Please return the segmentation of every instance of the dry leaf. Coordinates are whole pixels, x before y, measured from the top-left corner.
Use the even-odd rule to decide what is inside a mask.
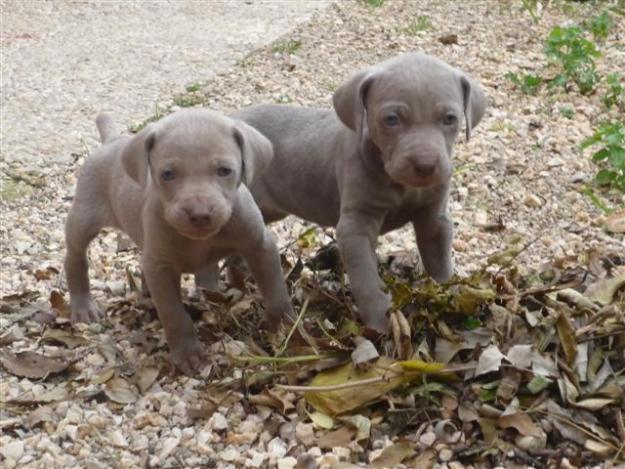
[[[371,420],[365,416],[357,414],[358,415],[353,415],[341,417],[337,420],[347,423],[357,430],[355,441],[359,441],[367,439],[370,437],[371,425]]]
[[[45,379],[48,375],[62,372],[69,367],[70,362],[48,357],[32,352],[25,352],[14,354],[7,351],[0,354],[0,361],[6,370],[13,375],[34,379]]]
[[[69,348],[73,349],[77,347],[86,343],[85,337],[78,336],[71,332],[65,330],[48,328],[44,333],[40,340],[42,342],[48,342],[59,343],[63,344]]]
[[[591,300],[604,306],[611,304],[617,291],[625,285],[625,273],[623,273],[613,278],[604,278],[589,286],[585,293],[587,297],[591,299]]]
[[[25,419],[25,423],[28,428],[33,428],[42,423],[47,422],[53,422],[55,419],[53,409],[50,405],[45,405],[39,407],[28,414]]]
[[[412,445],[408,443],[395,443],[385,448],[380,455],[371,462],[372,469],[392,468],[398,465],[405,459],[413,456],[416,452]]]
[[[376,360],[379,356],[379,353],[371,341],[363,337],[355,337],[353,340],[356,345],[356,347],[351,355],[352,362],[355,367],[363,370],[368,368],[372,361]]]
[[[478,363],[474,376],[476,377],[490,372],[496,371],[500,370],[502,359],[506,357],[501,352],[497,346],[492,345],[483,350],[479,358]]]
[[[57,311],[60,317],[65,318],[70,318],[70,310],[69,306],[60,292],[56,290],[52,290],[50,296],[50,302],[52,309]]]
[[[334,424],[334,419],[331,417],[321,412],[316,411],[308,414],[312,422],[319,428],[327,429],[328,430],[333,428]]]
[[[625,233],[625,210],[620,210],[622,211],[617,211],[613,212],[607,217],[606,222],[606,226],[607,230],[613,233]]]
[[[397,374],[404,370],[401,366],[388,357],[380,357],[369,370],[361,371],[355,369],[351,363],[320,373],[310,382],[310,386],[326,386],[337,385],[379,377],[389,377],[377,382],[364,385],[329,391],[309,391],[304,394],[305,399],[318,410],[332,416],[350,411],[378,398],[387,392],[406,382],[406,378]]]
[[[509,349],[506,355],[506,359],[515,367],[519,369],[527,369],[531,366],[532,362],[532,345],[515,345]]]
[[[152,385],[158,377],[159,373],[159,369],[155,367],[142,367],[133,377],[134,384],[137,386],[141,394],[145,393]]]
[[[118,377],[108,381],[104,387],[104,392],[110,400],[120,404],[127,404],[134,403],[138,398],[135,389],[125,379]]]
[[[501,428],[507,428],[511,427],[516,429],[521,434],[527,436],[542,437],[543,432],[539,426],[535,423],[532,420],[525,412],[517,412],[516,413],[500,416],[497,421],[497,425]]]
[[[560,340],[566,359],[568,365],[571,366],[575,361],[577,353],[576,345],[577,345],[575,333],[574,329],[565,313],[561,312],[556,323],[558,333]]]
[[[294,409],[293,401],[294,395],[280,390],[265,389],[259,394],[249,396],[250,403],[257,405],[262,405],[275,408],[285,415],[289,410]]]
[[[317,446],[323,449],[328,449],[340,446],[343,447],[347,447],[351,442],[355,436],[357,432],[353,427],[349,426],[344,426],[334,431],[327,433],[318,439]]]

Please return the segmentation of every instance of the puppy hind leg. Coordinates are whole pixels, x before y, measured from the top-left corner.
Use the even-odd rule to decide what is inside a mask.
[[[67,250],[64,264],[67,282],[70,295],[71,322],[92,322],[98,320],[101,316],[100,311],[92,299],[90,292],[90,284],[88,274],[88,267],[87,250],[90,243],[104,225],[94,218],[82,216],[87,210],[80,210],[73,206],[69,213],[66,224],[65,231]]]

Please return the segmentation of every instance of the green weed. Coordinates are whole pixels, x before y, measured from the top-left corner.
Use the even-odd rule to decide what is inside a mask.
[[[545,54],[561,67],[562,71],[552,81],[552,85],[565,87],[571,80],[577,85],[581,94],[586,95],[594,91],[599,80],[595,67],[594,59],[601,55],[595,44],[584,37],[582,29],[578,26],[574,26],[563,28],[557,25],[551,32],[546,41]]]
[[[272,50],[276,53],[281,53],[292,54],[296,52],[301,46],[301,41],[289,39],[290,40],[285,40],[279,41],[273,44]]]
[[[415,35],[422,31],[424,31],[432,28],[432,24],[430,18],[425,15],[420,15],[407,26],[403,31],[410,35]]]
[[[540,76],[529,74],[527,74],[520,76],[515,73],[509,72],[504,76],[508,79],[520,89],[525,94],[532,95],[536,95],[539,88],[543,81],[543,80]]]
[[[607,11],[600,14],[602,15],[595,16],[583,22],[583,27],[591,32],[595,40],[605,40],[608,36],[611,28],[613,24],[613,21]]]
[[[367,5],[373,7],[379,7],[383,5],[385,1],[386,0],[361,0]]]
[[[599,149],[592,154],[592,161],[601,167],[595,178],[596,182],[599,186],[608,186],[616,188],[625,193],[625,121],[618,121],[603,123],[598,127],[593,135],[582,142],[581,147],[583,149],[596,145]]]
[[[575,113],[574,109],[572,107],[568,106],[562,106],[559,110],[560,114],[564,117],[568,119],[572,119]]]
[[[607,109],[610,109],[615,106],[622,111],[625,112],[625,86],[623,86],[623,78],[619,73],[615,72],[607,75],[605,80],[608,87],[607,93],[603,96],[602,100]]]

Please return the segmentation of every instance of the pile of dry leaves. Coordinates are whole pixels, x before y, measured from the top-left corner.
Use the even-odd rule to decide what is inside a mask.
[[[407,50],[422,49],[472,73],[483,85],[489,97],[489,111],[469,142],[456,146],[456,171],[450,205],[456,224],[454,251],[459,276],[446,285],[436,285],[418,273],[413,233],[403,229],[380,238],[381,275],[394,299],[389,336],[376,337],[359,325],[330,230],[322,230],[293,219],[274,225],[298,319],[273,336],[262,330],[262,308],[255,287],[241,275],[222,278],[221,292],[196,291],[191,279],[184,278],[185,300],[207,352],[206,365],[194,379],[179,374],[167,361],[167,346],[150,298],[143,295],[135,250],[112,232],[103,233],[90,247],[92,290],[107,318],[98,324],[70,326],[63,272],[63,225],[82,155],[69,167],[31,172],[32,168],[10,168],[5,172],[26,191],[2,202],[2,300],[0,306],[0,462],[7,467],[270,467],[287,468],[408,467],[610,467],[625,463],[624,393],[625,385],[625,258],[622,233],[605,229],[605,218],[581,190],[597,170],[578,147],[605,113],[598,96],[583,97],[562,90],[542,91],[535,96],[521,95],[504,76],[508,72],[545,72],[543,41],[551,27],[592,14],[592,7],[575,3],[572,14],[553,1],[535,24],[516,2],[474,1],[460,13],[459,3],[392,0],[376,8],[364,2],[338,2],[277,43],[255,53],[230,70],[174,99],[178,106],[205,105],[228,112],[257,102],[288,102],[329,108],[333,89],[356,70]],[[622,33],[614,33],[606,40],[605,55],[597,64],[602,73],[623,67]],[[573,109],[569,118],[560,110]]]

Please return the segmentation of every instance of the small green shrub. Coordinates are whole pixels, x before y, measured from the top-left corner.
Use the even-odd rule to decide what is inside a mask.
[[[608,36],[611,28],[613,24],[613,21],[607,11],[600,14],[602,15],[595,16],[585,21],[583,24],[584,27],[591,32],[595,40],[605,40]]]
[[[601,55],[595,44],[584,37],[582,29],[578,26],[573,26],[564,28],[557,26],[552,29],[547,39],[544,53],[562,68],[562,72],[555,77],[552,83],[556,86],[566,87],[568,82],[573,81],[578,87],[581,94],[586,95],[594,91],[599,81],[599,76],[596,71],[594,59]]]
[[[363,0],[363,2],[369,6],[376,7],[378,7],[384,4],[385,0]]]
[[[592,160],[601,167],[595,178],[596,182],[601,186],[611,186],[625,193],[625,120],[600,124],[593,135],[582,142],[581,147],[583,149],[593,146],[597,146],[600,148],[592,154]]]
[[[568,119],[572,119],[575,113],[574,109],[572,107],[568,106],[562,106],[559,110],[561,115],[566,118]]]
[[[607,109],[611,109],[614,105],[625,113],[625,86],[623,86],[623,78],[619,73],[615,72],[607,75],[605,80],[608,87],[607,93],[603,96],[602,100]]]
[[[420,15],[415,19],[403,30],[407,33],[411,35],[415,35],[418,33],[432,28],[432,24],[430,18],[426,15]]]
[[[508,79],[515,85],[525,94],[531,95],[535,95],[543,81],[543,80],[540,76],[529,74],[527,74],[520,76],[515,73],[509,72],[504,76]]]
[[[298,50],[301,46],[301,41],[297,40],[286,40],[282,41],[277,41],[272,47],[273,52],[278,53],[283,53],[292,54]]]

